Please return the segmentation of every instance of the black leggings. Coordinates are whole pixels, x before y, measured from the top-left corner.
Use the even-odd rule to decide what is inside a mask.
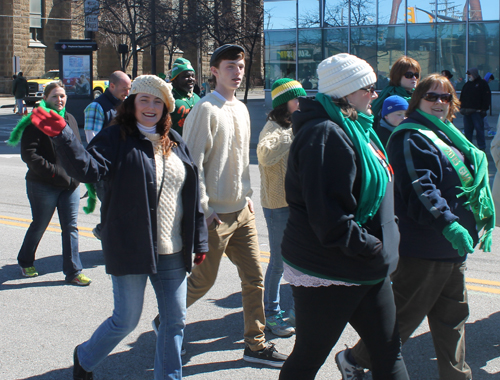
[[[282,368],[279,380],[306,380],[313,379],[337,342],[347,323],[351,324],[366,344],[373,364],[372,373],[374,380],[405,380],[409,379],[401,352],[401,344],[397,326],[394,299],[389,278],[375,285],[314,287],[296,287],[292,286],[295,304],[296,320],[296,341],[293,351]]]

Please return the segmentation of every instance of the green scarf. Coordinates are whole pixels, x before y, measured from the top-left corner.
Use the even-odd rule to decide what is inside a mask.
[[[371,104],[371,108],[373,116],[378,116],[381,111],[383,104],[384,100],[388,97],[393,95],[397,95],[403,98],[409,102],[412,96],[408,94],[407,90],[400,86],[387,86],[378,96],[378,98],[374,100]]]
[[[31,124],[31,118],[32,112],[27,115],[23,116],[17,124],[12,131],[8,140],[7,139],[7,144],[14,147],[19,143],[26,127]],[[60,116],[64,118],[66,112],[64,107],[61,111],[55,110],[47,105],[46,100],[41,100],[38,106],[49,112],[52,110]]]
[[[484,228],[484,232],[480,240],[480,244],[479,248],[485,252],[491,252],[492,234],[495,224],[495,209],[489,183],[489,179],[488,164],[486,154],[478,149],[449,121],[444,122],[434,116],[417,109],[417,111],[431,122],[449,138],[457,148],[462,152],[472,165],[474,181],[472,185],[468,186],[458,186],[458,189],[462,191],[456,198],[466,195],[467,201],[462,205],[466,206],[469,205],[474,215],[478,232]],[[404,124],[402,124],[394,130],[393,135],[400,130],[406,129]],[[417,125],[421,128],[427,128],[419,124]],[[413,124],[405,124],[408,126]]]
[[[11,133],[8,140],[7,139],[7,144],[14,147],[18,145],[27,126],[31,124],[31,118],[32,112],[27,115],[23,116],[14,128]],[[84,184],[87,188],[88,193],[89,197],[88,196],[87,206],[83,208],[84,212],[87,214],[91,213],[95,210],[96,200],[96,195],[95,190],[92,184]],[[47,112],[53,111],[63,118],[65,117],[66,111],[64,107],[60,112],[52,108],[42,99],[39,104],[39,107],[43,108]]]
[[[373,117],[362,113],[358,113],[358,121],[353,121],[343,115],[340,109],[332,100],[330,96],[322,93],[317,93],[316,99],[324,108],[333,122],[341,126],[353,144],[361,162],[361,183],[360,198],[356,212],[355,217],[356,222],[361,225],[376,214],[385,195],[386,187],[389,180],[386,170],[382,165],[377,157],[369,146],[372,139],[386,158],[386,154],[384,148],[372,127],[373,123]]]

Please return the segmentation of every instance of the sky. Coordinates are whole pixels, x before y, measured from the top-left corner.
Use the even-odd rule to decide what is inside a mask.
[[[266,20],[265,29],[285,29],[294,28],[296,24],[296,1],[265,1]],[[423,10],[431,13],[435,13],[435,0],[407,0],[408,5],[406,6],[420,8],[415,10],[415,19],[416,23],[426,23],[430,22],[430,18]],[[319,0],[299,0],[299,21],[309,15],[308,19],[317,19],[319,12]],[[438,0],[438,9],[444,9],[447,3],[448,12],[447,16],[461,19],[462,17],[465,0]],[[499,0],[480,0],[482,10],[483,20],[499,20],[500,16],[499,4]],[[348,18],[347,9],[341,10],[342,6],[343,0],[326,0],[326,9],[337,10],[336,14],[339,23],[346,25]],[[392,0],[379,0],[380,3],[379,16],[381,23],[388,23],[391,11]],[[364,23],[367,24],[375,24],[376,10],[375,6],[376,0],[362,0],[365,6],[365,11],[369,14]],[[404,23],[404,0],[403,1],[398,12],[398,23]],[[269,12],[272,16],[268,17]]]

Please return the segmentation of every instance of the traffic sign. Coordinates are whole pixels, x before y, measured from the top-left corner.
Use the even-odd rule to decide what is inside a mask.
[[[93,32],[98,31],[98,15],[87,15],[89,16],[85,16],[85,30],[88,31]]]

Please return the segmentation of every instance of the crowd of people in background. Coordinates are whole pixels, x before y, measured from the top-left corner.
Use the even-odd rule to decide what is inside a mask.
[[[83,274],[78,247],[77,220],[80,182],[86,184],[89,200],[86,212],[92,211],[98,198],[101,202],[101,222],[92,232],[102,243],[106,272],[112,276],[114,311],[85,342],[74,347],[74,380],[93,380],[93,371],[121,340],[136,328],[141,314],[147,280],[154,286],[159,312],[152,324],[157,336],[154,379],[181,379],[184,332],[188,308],[214,286],[223,253],[236,266],[242,287],[244,361],[281,368],[280,380],[313,380],[348,324],[359,333],[360,342],[334,355],[343,380],[363,380],[369,368],[374,380],[408,380],[403,345],[426,317],[429,322],[441,380],[471,380],[473,375],[465,360],[465,324],[470,314],[464,274],[467,256],[478,249],[489,253],[496,219],[495,204],[500,203],[500,178],[490,190],[484,126],[492,95],[487,83],[495,78],[488,72],[482,80],[477,67],[467,70],[468,79],[458,98],[448,70],[423,77],[420,63],[402,55],[391,67],[388,86],[376,93],[377,75],[366,61],[344,52],[323,60],[317,67],[317,93],[309,98],[302,83],[289,78],[277,79],[271,87],[272,108],[259,136],[257,154],[261,183],[261,201],[269,235],[270,259],[265,275],[262,270],[250,179],[250,117],[246,106],[234,96],[245,73],[245,51],[241,46],[228,44],[215,49],[210,61],[212,91],[201,98],[196,92],[196,71],[186,58],[175,59],[168,84],[161,76],[142,75],[132,80],[120,70],[111,74],[107,90],[84,110],[87,147],[83,146],[75,119],[65,110],[67,98],[62,82],[47,84],[41,104],[21,119],[8,140],[11,145],[21,144],[21,156],[28,166],[26,183],[33,219],[17,257],[23,277],[36,277],[35,251],[56,208],[61,222],[63,245],[63,272],[68,283],[84,286],[92,282]],[[28,85],[21,72],[12,83],[18,114],[24,114]],[[288,357],[266,340],[265,329],[280,337],[296,336],[293,350]],[[292,287],[291,310],[283,311],[279,287],[283,277]],[[492,133],[491,153],[500,168],[500,137]],[[458,112],[464,116],[464,134],[452,124]]]

